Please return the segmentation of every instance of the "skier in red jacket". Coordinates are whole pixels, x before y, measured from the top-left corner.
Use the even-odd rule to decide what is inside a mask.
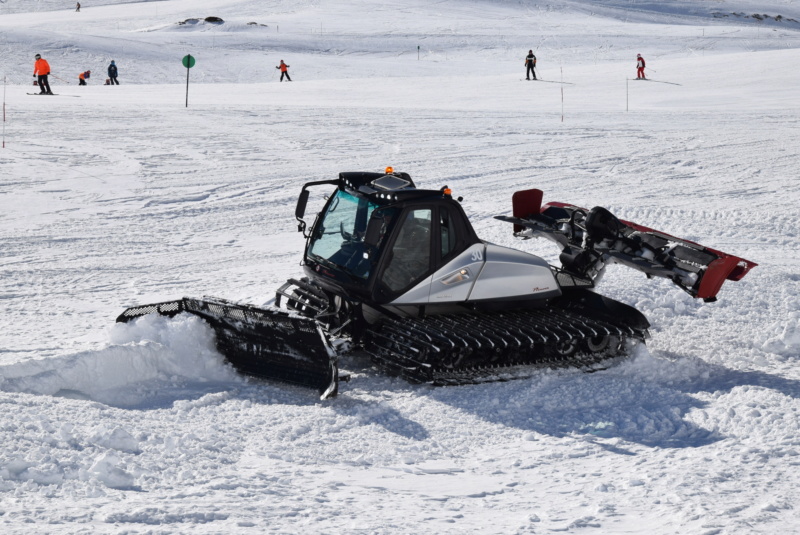
[[[637,79],[646,79],[644,72],[645,66],[645,61],[643,57],[639,54],[637,54]]]

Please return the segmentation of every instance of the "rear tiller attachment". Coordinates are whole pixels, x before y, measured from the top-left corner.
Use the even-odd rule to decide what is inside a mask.
[[[649,277],[654,276],[667,278],[692,296],[708,302],[716,301],[716,296],[725,280],[738,281],[758,264],[741,258],[631,222],[618,219],[605,208],[598,207],[588,210],[567,203],[551,202],[541,206],[542,191],[537,189],[516,192],[513,196],[513,217],[495,216],[500,220],[513,223],[515,235],[521,238],[544,237],[557,243],[563,249],[560,258],[564,272],[592,281],[598,279],[607,264],[618,263],[643,272]]]

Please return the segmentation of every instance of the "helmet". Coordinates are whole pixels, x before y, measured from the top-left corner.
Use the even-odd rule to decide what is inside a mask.
[[[641,58],[641,54],[637,54],[637,57],[640,58]]]
[[[87,73],[89,74],[92,72],[89,70],[87,70]]]
[[[35,59],[41,59],[41,55],[40,54],[36,54],[35,57]]]
[[[115,61],[113,60],[112,59],[110,63],[113,65],[115,64]]]

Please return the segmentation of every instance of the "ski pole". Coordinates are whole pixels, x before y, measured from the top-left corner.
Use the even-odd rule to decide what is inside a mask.
[[[58,80],[59,80],[68,84],[72,83],[70,82],[52,74],[49,75],[52,76]]]

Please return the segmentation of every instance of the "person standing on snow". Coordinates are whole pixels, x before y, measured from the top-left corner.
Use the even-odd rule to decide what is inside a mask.
[[[287,81],[292,81],[290,77],[289,78],[288,70],[289,66],[284,63],[284,60],[280,60],[280,65],[275,67],[277,68],[275,69],[280,69],[281,73],[281,76],[279,81],[282,82],[284,78],[284,76],[286,77]]]
[[[83,85],[83,86],[87,85],[86,83],[86,79],[90,78],[91,71],[87,71],[79,74],[79,85]]]
[[[646,79],[644,72],[645,66],[645,61],[643,57],[639,54],[637,54],[637,79]]]
[[[113,59],[108,67],[108,73],[110,85],[119,85],[117,78],[118,74],[118,70]]]
[[[526,75],[526,80],[530,80],[532,75],[532,80],[537,80],[535,72],[536,61],[536,57],[530,49],[524,64],[527,66]]]
[[[48,80],[48,76],[50,73],[50,67],[47,61],[42,58],[40,54],[35,54],[35,63],[33,77],[37,78],[37,82],[40,88],[40,94],[47,94],[51,95],[53,94],[50,88]]]
[[[80,12],[80,8],[81,6],[80,2],[77,2],[76,9],[75,11],[78,12]]]

